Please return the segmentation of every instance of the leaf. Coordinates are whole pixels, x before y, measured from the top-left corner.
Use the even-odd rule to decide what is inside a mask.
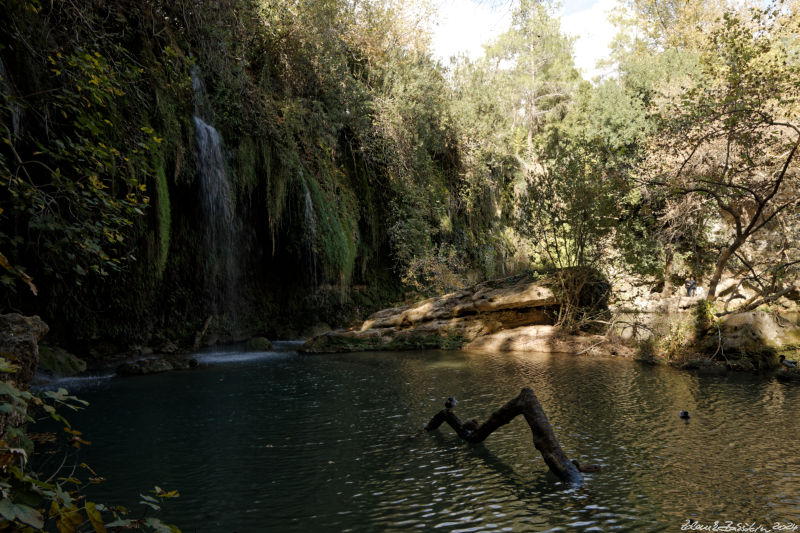
[[[59,401],[64,401],[70,398],[67,390],[63,388],[59,388],[58,391],[48,391],[44,394],[50,398]]]
[[[9,361],[1,356],[0,358],[0,372],[9,373],[16,373],[19,369],[19,365]]]
[[[37,529],[41,529],[44,525],[44,520],[42,514],[37,510],[24,505],[15,505],[18,520]]]
[[[119,519],[112,522],[105,524],[106,527],[111,528],[116,528],[114,527],[130,529],[134,522],[133,520],[129,519]]]
[[[0,503],[0,515],[10,521],[18,521],[40,530],[44,525],[43,515],[37,510],[25,505],[17,504],[12,503],[9,499],[3,499]]]
[[[78,511],[73,508],[69,508],[62,511],[61,516],[57,523],[59,533],[75,533],[80,525],[83,523],[83,519]]]
[[[5,395],[10,397],[15,400],[19,400],[22,396],[22,392],[10,385],[4,382],[0,381],[0,395]]]
[[[170,526],[164,523],[160,520],[154,517],[150,517],[145,520],[145,524],[149,525],[151,527],[156,531],[160,533],[173,533],[174,529],[173,530],[174,526]]]
[[[92,469],[89,465],[84,462],[79,464],[80,467],[85,469],[89,471],[92,475],[96,476],[98,475],[95,470]]]
[[[98,509],[98,507],[95,503],[91,502],[86,502],[85,508],[88,517],[92,525],[97,533],[106,533],[106,529],[102,519],[101,513]]]
[[[24,272],[15,267],[11,265],[7,258],[0,252],[0,265],[8,271],[14,274],[27,284],[34,295],[38,295],[38,290],[36,286],[32,283],[33,278]]]

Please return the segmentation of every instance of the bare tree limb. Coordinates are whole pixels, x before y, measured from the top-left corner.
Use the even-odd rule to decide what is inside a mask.
[[[487,421],[479,425],[475,419],[463,423],[454,413],[450,401],[425,425],[425,430],[430,431],[436,430],[444,423],[450,425],[463,440],[472,443],[481,443],[494,431],[507,424],[518,415],[523,415],[531,429],[534,445],[552,472],[563,481],[578,486],[583,485],[583,479],[577,467],[569,460],[559,444],[541,405],[530,387],[524,387],[518,395],[492,414]]]

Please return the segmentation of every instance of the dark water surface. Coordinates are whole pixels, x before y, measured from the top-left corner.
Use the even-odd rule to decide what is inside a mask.
[[[93,443],[80,457],[109,479],[95,496],[104,502],[136,507],[138,495],[156,485],[180,491],[181,497],[168,503],[161,517],[179,525],[185,532],[324,531],[679,531],[688,518],[710,525],[715,521],[754,522],[765,527],[800,522],[800,388],[768,379],[739,374],[703,377],[624,360],[583,358],[564,355],[479,355],[457,352],[370,353],[311,356],[283,353],[205,354],[208,368],[136,378],[84,382],[74,391],[92,405],[70,419]],[[454,394],[460,401],[455,411],[462,417],[482,420],[528,385],[536,392],[568,456],[605,466],[601,472],[587,475],[584,488],[569,490],[548,473],[521,416],[477,446],[464,443],[448,428],[408,439]],[[677,416],[684,408],[693,415],[688,423]]]

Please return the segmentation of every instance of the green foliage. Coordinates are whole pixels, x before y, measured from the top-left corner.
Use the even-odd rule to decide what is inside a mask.
[[[347,286],[354,270],[359,232],[357,221],[357,200],[348,190],[341,188],[336,189],[334,184],[330,184],[328,188],[322,189],[316,180],[306,180],[308,190],[303,197],[303,205],[305,238],[312,246],[314,257],[320,257],[325,268],[329,270],[327,278],[337,280]],[[332,177],[339,177],[335,173]]]
[[[434,334],[409,333],[402,335],[397,335],[388,342],[383,342],[379,337],[367,338],[348,338],[341,336],[325,336],[315,339],[316,345],[311,349],[322,353],[367,351],[378,350],[384,351],[389,350],[419,350],[434,349],[453,350],[460,349],[465,341],[459,336],[445,336]]]
[[[65,459],[57,471],[51,473],[37,472],[30,467],[30,459],[35,452],[32,438],[43,445],[57,441],[57,436],[51,433],[39,434],[28,434],[24,425],[35,421],[34,415],[41,414],[62,425],[68,449],[76,449],[92,444],[59,413],[58,409],[78,410],[88,406],[87,402],[72,396],[63,388],[38,395],[18,389],[8,377],[18,369],[0,356],[0,399],[0,412],[4,431],[0,439],[0,515],[4,520],[0,525],[0,530],[25,531],[53,531],[56,527],[60,533],[71,533],[87,531],[104,532],[107,528],[120,527],[170,533],[180,533],[179,528],[164,523],[156,517],[126,518],[131,512],[120,506],[107,506],[87,500],[83,492],[88,485],[102,483],[103,479],[85,463],[68,465],[69,454],[65,452]],[[158,512],[162,501],[180,496],[177,491],[168,491],[155,487],[151,495],[142,495],[142,504]]]
[[[593,143],[583,142],[579,139],[569,142],[560,138],[554,138],[541,160],[539,170],[529,173],[527,191],[528,201],[521,205],[521,217],[525,222],[525,231],[536,244],[542,261],[547,268],[588,267],[598,265],[608,249],[605,239],[613,229],[617,212],[615,192],[619,190],[614,179],[606,174],[600,154]]]
[[[791,30],[793,8],[725,12],[720,3],[632,2],[613,53],[618,76],[590,84],[581,80],[572,60],[572,40],[562,33],[553,3],[529,0],[514,3],[512,25],[475,61],[459,58],[447,69],[431,58],[424,29],[425,2],[327,0],[319,2],[248,0],[149,2],[4,2],[14,24],[2,26],[0,119],[6,141],[0,148],[0,282],[12,287],[24,283],[47,296],[34,304],[28,294],[9,296],[9,304],[57,315],[68,334],[86,338],[108,335],[145,342],[157,328],[159,338],[191,336],[199,318],[214,312],[213,283],[204,278],[212,250],[238,249],[241,300],[225,304],[256,329],[273,322],[316,319],[342,321],[362,305],[352,288],[375,279],[377,270],[391,269],[391,291],[376,290],[368,305],[395,294],[398,281],[423,294],[440,293],[480,279],[517,273],[531,267],[603,269],[611,264],[668,280],[688,269],[698,277],[711,268],[726,237],[718,228],[730,223],[714,195],[669,179],[678,156],[711,131],[734,132],[740,162],[765,160],[788,149],[788,125],[779,132],[754,127],[756,116],[775,124],[796,114],[796,48]],[[198,149],[192,118],[196,112],[221,133],[239,232],[234,243],[207,244],[197,194]],[[789,251],[783,268],[756,265],[743,244],[733,264],[759,272],[785,272],[766,285],[777,291],[792,277],[793,246],[772,247]],[[736,180],[721,190],[736,201],[731,212],[748,212],[753,203]],[[789,200],[778,216],[762,209],[760,218],[770,232],[797,210]],[[285,289],[301,296],[289,315],[278,305]],[[205,89],[193,91],[190,69],[196,67]],[[719,161],[721,136],[706,153]],[[231,312],[223,321],[233,333],[236,319]],[[788,187],[774,197],[794,198]],[[712,109],[733,111],[727,119]],[[662,3],[668,16],[656,18]],[[782,229],[785,244],[793,229]]]
[[[56,51],[47,57],[51,77],[57,85],[47,92],[47,99],[34,97],[20,98],[3,89],[0,111],[4,132],[1,154],[4,172],[1,176],[3,216],[17,225],[16,233],[0,232],[0,244],[20,263],[33,254],[44,274],[59,279],[84,276],[90,272],[104,276],[132,258],[131,238],[135,218],[142,215],[149,202],[146,183],[152,172],[150,164],[151,153],[162,140],[144,121],[136,123],[136,117],[120,118],[120,104],[130,87],[138,82],[143,70],[128,61],[111,59],[107,53],[77,46],[70,50]],[[21,130],[14,128],[15,115],[34,111],[47,119],[50,132],[48,139],[34,136],[30,129]],[[119,47],[113,53],[124,56],[125,50]],[[21,234],[29,234],[29,239],[20,239]]]
[[[701,300],[696,305],[694,309],[695,321],[695,336],[697,339],[701,339],[711,333],[713,328],[718,325],[715,315],[715,308],[712,302],[705,300]]]
[[[439,295],[459,289],[464,288],[467,284],[465,273],[466,269],[466,262],[462,254],[460,254],[454,246],[441,245],[421,256],[415,256],[409,263],[407,272],[403,278],[405,284],[416,289],[419,293],[427,295]]]

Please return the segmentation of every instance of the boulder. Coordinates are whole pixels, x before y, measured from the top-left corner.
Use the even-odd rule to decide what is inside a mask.
[[[62,348],[55,346],[41,345],[39,348],[39,368],[44,369],[60,377],[67,377],[76,375],[85,371],[87,367],[87,363],[73,354]]]
[[[36,371],[39,360],[38,342],[49,330],[48,326],[37,316],[26,317],[16,313],[0,315],[0,356],[15,366],[17,371],[0,374],[0,379],[17,389],[23,391],[27,391]],[[24,411],[0,412],[0,440],[4,440],[6,436],[6,428],[11,427],[16,427],[24,423],[25,415]]]
[[[462,290],[436,298],[431,298],[410,306],[398,307],[381,310],[369,316],[361,326],[362,331],[378,328],[406,328],[430,321],[439,321],[467,316],[512,310],[518,315],[522,309],[529,315],[534,314],[530,319],[538,321],[544,320],[545,313],[543,309],[558,306],[558,301],[546,280],[536,279],[526,276],[497,281],[485,282],[476,286],[473,290]]]
[[[483,353],[512,352],[536,352],[565,353],[595,355],[607,354],[633,356],[633,350],[624,346],[611,345],[604,336],[587,334],[573,335],[562,334],[554,325],[533,325],[504,330],[480,337],[463,346],[464,350]]]
[[[256,351],[266,351],[272,349],[272,344],[270,340],[264,337],[253,337],[248,341],[246,346],[247,350]]]
[[[157,349],[157,353],[164,354],[175,354],[179,352],[179,346],[174,341],[168,341],[163,344]]]
[[[16,313],[0,315],[0,355],[17,366],[18,370],[14,373],[9,375],[9,380],[18,389],[27,390],[39,364],[39,356],[38,341],[49,331],[49,327],[37,316],[26,317]]]
[[[197,367],[198,363],[196,359],[189,357],[157,357],[130,361],[122,364],[117,367],[116,371],[117,375],[126,376],[145,375],[165,372],[175,370],[183,370]]]
[[[778,349],[786,346],[800,343],[800,328],[790,322],[777,318],[773,315],[760,310],[730,315],[721,325],[722,347],[726,352],[757,353],[767,349]]]

